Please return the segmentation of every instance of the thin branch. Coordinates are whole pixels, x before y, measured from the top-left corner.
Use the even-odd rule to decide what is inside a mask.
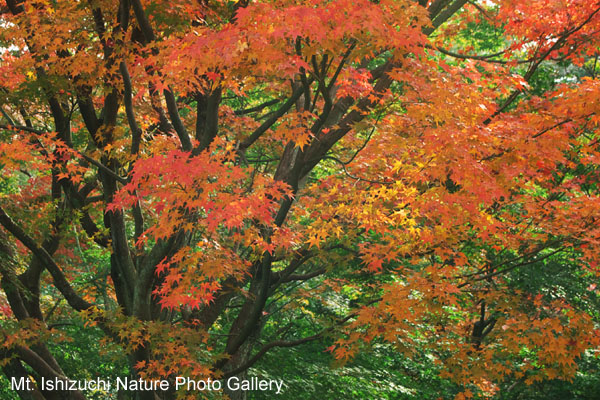
[[[312,272],[304,274],[291,274],[281,280],[281,283],[283,283],[295,281],[306,281],[323,274],[326,272],[326,268],[321,268]]]
[[[237,374],[244,371],[252,366],[270,350],[277,347],[293,347],[316,340],[321,338],[326,332],[325,330],[314,335],[300,339],[296,340],[287,341],[281,340],[271,342],[262,347],[256,354],[245,363],[239,367],[225,373],[223,378],[228,378]]]
[[[12,117],[6,113],[6,112],[3,107],[0,107],[0,111],[2,114],[6,119],[10,125],[16,125]]]
[[[75,153],[87,161],[100,169],[124,185],[128,182],[126,178],[120,176],[108,167],[103,164],[84,154],[74,149],[70,149]],[[25,126],[15,125],[0,125],[0,129],[14,129],[33,133],[41,135],[47,132]]]
[[[368,183],[385,185],[389,185],[394,183],[394,181],[380,181],[372,180],[355,176],[349,173],[349,172],[346,167],[346,164],[337,158],[335,157],[326,155],[321,159],[324,160],[328,159],[336,162],[341,165],[345,174],[352,179],[359,181],[363,181]]]
[[[487,10],[486,10],[474,1],[472,0],[467,0],[467,2],[476,8],[484,17],[490,21],[495,21],[495,18],[492,16],[488,14]]]
[[[8,216],[4,210],[0,206],[0,224],[12,234],[16,238],[20,241],[43,263],[50,273],[58,290],[61,292],[71,307],[78,311],[89,309],[93,305],[85,300],[77,294],[68,281],[60,268],[46,250],[40,246]]]
[[[327,91],[329,92],[332,88],[339,75],[340,74],[343,67],[349,58],[351,53],[356,46],[357,45],[357,41],[356,40],[352,40],[349,47],[348,48],[342,58],[339,65],[338,66],[327,87]]]
[[[381,115],[379,115],[376,120],[367,137],[361,146],[356,150],[352,156],[348,161],[343,164],[348,165],[349,165],[367,145],[372,137],[374,133],[375,129],[381,118]]]
[[[574,121],[570,118],[568,118],[555,124],[550,127],[544,129],[537,133],[532,136],[532,138],[537,138],[550,131],[565,124]]]
[[[278,99],[272,99],[261,104],[250,108],[238,110],[235,110],[234,113],[235,115],[239,116],[248,114],[261,111],[265,108],[276,104],[280,102],[280,100]]]
[[[270,350],[277,347],[293,347],[320,339],[329,332],[333,331],[335,326],[326,328],[314,335],[296,340],[276,340],[265,345],[252,357],[245,363],[239,367],[225,373],[223,378],[228,378],[246,370],[252,366]],[[356,311],[337,321],[335,325],[341,325],[358,315],[359,311]],[[381,301],[381,298],[377,298],[366,303],[363,307],[369,306],[377,302]]]
[[[457,286],[460,288],[479,281],[484,280],[500,275],[504,274],[513,270],[520,267],[533,264],[544,260],[566,249],[565,247],[561,247],[539,258],[524,262],[509,266],[509,267],[479,276],[470,280],[469,282],[465,282]]]
[[[287,267],[283,270],[279,272],[272,274],[272,279],[276,281],[272,285],[271,290],[272,292],[283,283],[285,279],[300,267],[308,260],[314,256],[311,252],[306,249],[300,251],[294,259],[290,261]]]
[[[0,124],[0,129],[13,130],[19,130],[32,133],[38,134],[42,134],[46,133],[46,132],[26,126],[18,125],[6,125]]]
[[[125,178],[120,176],[111,169],[100,162],[95,160],[92,158],[76,150],[72,150],[84,159],[112,177],[119,182],[125,184],[129,181]]]
[[[533,59],[521,60],[500,60],[492,59],[506,53],[509,50],[504,50],[496,53],[485,55],[470,55],[458,53],[436,46],[435,49],[443,54],[456,58],[461,59],[469,59],[483,61],[491,63],[506,64],[511,63],[524,64],[533,61]]]
[[[303,93],[303,88],[299,86],[292,94],[292,95],[279,109],[275,111],[273,116],[267,120],[250,135],[250,136],[240,143],[239,150],[242,152],[246,150],[249,147],[257,140],[290,109],[301,96]]]
[[[586,24],[590,22],[597,13],[600,12],[600,8],[598,8],[593,12],[579,25],[560,34],[558,40],[542,55],[531,65],[523,77],[523,78],[527,83],[541,64],[552,52],[560,48],[567,40],[569,36],[582,29]],[[489,125],[494,118],[500,114],[514,102],[523,91],[524,89],[520,88],[515,90],[495,112],[482,123],[485,125]]]

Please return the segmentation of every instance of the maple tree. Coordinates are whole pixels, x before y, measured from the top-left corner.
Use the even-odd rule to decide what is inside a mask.
[[[598,349],[597,316],[584,304],[597,294],[600,199],[598,192],[600,84],[596,76],[600,25],[600,3],[583,0],[524,1],[408,0],[208,1],[8,0],[0,3],[0,95],[1,129],[0,243],[2,367],[6,377],[69,378],[60,349],[82,335],[99,340],[103,358],[120,360],[132,378],[173,380],[177,375],[198,379],[242,376],[267,353],[328,338],[332,357],[342,364],[367,347],[387,342],[408,360],[429,353],[442,376],[461,388],[456,398],[493,397],[504,382],[532,383],[556,378],[572,379],[584,352]],[[548,286],[520,287],[517,274],[535,267],[544,276],[547,261],[558,263],[589,284],[572,295]],[[584,73],[546,87],[533,85],[543,67],[562,63]],[[23,399],[84,399],[90,393],[35,390],[18,392]],[[139,399],[197,397],[192,393],[156,390],[119,393]],[[474,26],[484,26],[495,35],[491,48],[464,36]]]

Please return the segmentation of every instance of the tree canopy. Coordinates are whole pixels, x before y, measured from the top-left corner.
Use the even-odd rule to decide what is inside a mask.
[[[600,3],[587,0],[196,0],[0,0],[0,339],[0,362],[8,385],[26,377],[33,385],[4,392],[25,399],[114,399],[245,398],[249,391],[229,389],[199,392],[174,389],[176,377],[218,381],[261,374],[286,381],[284,390],[298,398],[322,396],[409,398],[509,398],[513,395],[535,396],[534,386],[550,382],[557,393],[572,390],[556,382],[580,379],[577,368],[591,368],[580,397],[598,395],[599,303],[600,205],[599,186],[600,64]],[[51,390],[42,381],[94,379],[100,377],[169,382],[169,387],[146,390]]]

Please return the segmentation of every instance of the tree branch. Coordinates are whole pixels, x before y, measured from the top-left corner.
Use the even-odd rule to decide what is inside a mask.
[[[63,295],[67,301],[75,310],[82,311],[94,306],[76,294],[60,268],[46,250],[36,244],[34,240],[28,235],[8,216],[4,210],[0,207],[0,224],[12,234],[16,238],[20,241],[43,263],[50,273],[57,288]]]
[[[293,347],[319,339],[329,332],[333,331],[334,326],[324,329],[320,332],[314,335],[300,339],[287,341],[283,340],[279,340],[271,342],[265,345],[251,358],[245,363],[239,367],[225,373],[223,378],[227,378],[239,374],[252,366],[271,349],[278,347]],[[355,311],[336,322],[336,325],[341,325],[357,315],[359,311]],[[381,298],[377,298],[366,303],[363,307],[369,306],[377,302],[381,301]]]
[[[275,111],[273,115],[254,131],[250,136],[240,143],[239,147],[239,151],[243,152],[253,144],[257,140],[273,125],[287,112],[288,112],[295,103],[301,96],[303,93],[303,87],[298,87],[292,94],[292,95],[280,108]]]
[[[235,110],[234,113],[235,115],[239,116],[248,114],[261,111],[265,108],[276,104],[280,102],[280,100],[278,99],[273,99],[268,101],[267,101],[259,105],[245,109]]]

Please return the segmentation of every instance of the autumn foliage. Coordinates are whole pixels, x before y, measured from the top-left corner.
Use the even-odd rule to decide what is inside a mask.
[[[56,321],[81,321],[79,337],[93,331],[102,336],[102,347],[119,350],[132,378],[169,379],[179,376],[219,378],[243,374],[270,351],[327,339],[332,358],[343,364],[373,345],[390,344],[403,358],[430,354],[441,375],[461,387],[458,398],[495,397],[503,384],[574,378],[579,358],[600,346],[597,317],[583,304],[598,293],[600,234],[599,159],[600,91],[596,62],[600,40],[600,3],[587,0],[524,1],[405,0],[111,1],[0,1],[0,166],[1,364],[6,377],[63,378],[69,374],[59,362],[60,343],[74,341],[73,332]],[[575,294],[541,286],[533,290],[519,283],[516,273],[552,261],[590,282]],[[583,73],[546,86],[534,85],[543,66],[560,63]],[[494,48],[483,46],[464,33],[482,24],[496,34]],[[83,392],[55,393],[35,389],[33,399],[86,398]],[[175,398],[174,392],[126,394],[140,399]],[[315,331],[302,337],[295,323],[309,317]]]

